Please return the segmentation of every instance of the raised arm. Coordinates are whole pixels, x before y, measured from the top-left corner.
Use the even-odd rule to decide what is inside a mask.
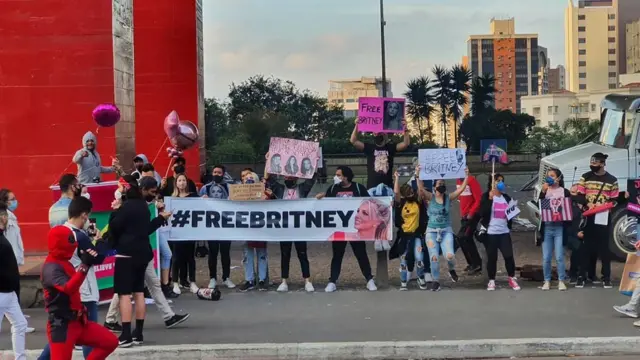
[[[468,176],[469,176],[468,172],[468,168],[469,167],[465,168],[465,177],[463,182],[461,186],[449,195],[451,201],[452,200],[456,200],[460,195],[466,188],[468,184]]]
[[[419,177],[420,171],[420,165],[417,165],[415,169],[415,173],[414,175],[418,190],[418,196],[424,201],[431,201],[432,197],[432,193],[428,192],[424,187],[424,185],[422,181]]]
[[[350,140],[351,144],[359,151],[363,151],[365,147],[365,144],[359,140],[358,139],[358,120],[356,117],[355,124],[355,125],[351,135]]]
[[[402,122],[404,130],[404,135],[403,142],[397,144],[396,147],[396,151],[400,152],[406,150],[410,144],[410,135],[406,125],[406,121],[403,120]]]
[[[268,151],[265,155],[265,164],[263,176],[263,180],[264,178],[266,182],[267,181],[269,180],[268,166],[267,162],[269,158],[270,153]]]
[[[74,163],[79,164],[82,159],[83,158],[87,156],[87,152],[85,149],[81,149],[76,152],[73,157],[72,160]]]
[[[400,203],[401,199],[400,190],[399,178],[399,174],[396,170],[394,173],[394,200],[398,203]]]

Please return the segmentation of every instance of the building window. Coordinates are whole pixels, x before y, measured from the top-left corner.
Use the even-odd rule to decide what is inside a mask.
[[[585,44],[586,42],[586,38],[579,38],[578,41],[580,44]]]
[[[616,29],[616,27],[614,26],[610,26],[612,25],[608,26],[608,30],[611,31],[615,31]]]
[[[558,114],[559,109],[558,106],[554,106],[554,114]]]
[[[579,87],[580,90],[586,90],[587,88],[586,84],[580,84]]]
[[[609,84],[609,89],[617,89],[617,88],[616,84]]]
[[[579,66],[586,66],[586,61],[579,61]]]
[[[347,104],[348,103],[352,103],[356,102],[356,99],[346,99]]]
[[[548,106],[548,115],[552,115],[553,108],[552,106]]]
[[[615,14],[609,14],[608,18],[611,20],[615,20],[616,17]]]
[[[587,75],[586,73],[579,73],[579,78],[584,79],[588,76]]]
[[[609,77],[611,78],[615,78],[617,75],[617,73],[615,72],[609,72]]]
[[[579,26],[578,28],[578,32],[584,32],[586,31],[586,27],[582,26]]]
[[[591,104],[591,112],[595,112],[596,110],[596,104]]]
[[[535,126],[538,126],[538,128],[541,124],[541,120],[535,120]]]
[[[522,108],[521,111],[522,114],[527,114],[527,112],[526,108]]]
[[[535,116],[539,116],[540,114],[540,107],[534,107],[533,110],[533,115]]]
[[[584,20],[586,19],[586,15],[578,15],[578,20]]]
[[[616,38],[614,37],[609,37],[608,40],[609,43],[614,43],[616,42]]]
[[[616,66],[616,61],[614,60],[610,60],[609,62],[608,60],[608,65],[611,66]]]
[[[608,49],[608,54],[616,54],[616,49]]]
[[[586,55],[586,49],[580,49],[579,51],[579,55]]]

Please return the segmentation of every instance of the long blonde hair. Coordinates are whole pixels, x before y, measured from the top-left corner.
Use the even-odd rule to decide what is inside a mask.
[[[187,182],[187,186],[185,189],[185,193],[189,194],[188,183],[188,179],[186,175],[184,174],[177,174],[174,180],[174,187],[172,195],[172,197],[179,197],[180,193],[180,191],[177,185],[178,181],[178,180],[180,177],[184,177],[186,182]]]

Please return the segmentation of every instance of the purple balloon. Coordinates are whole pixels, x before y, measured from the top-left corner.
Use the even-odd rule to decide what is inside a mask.
[[[173,111],[165,118],[164,123],[164,130],[168,138],[171,139],[177,135],[179,130],[179,124],[180,122],[179,117],[176,111]]]
[[[198,128],[190,121],[180,121],[178,126],[178,130],[176,135],[169,138],[173,146],[180,151],[188,149],[194,146],[198,142],[199,134]]]
[[[92,112],[92,116],[94,121],[101,127],[111,127],[115,125],[120,119],[120,111],[115,105],[111,104],[99,104]]]

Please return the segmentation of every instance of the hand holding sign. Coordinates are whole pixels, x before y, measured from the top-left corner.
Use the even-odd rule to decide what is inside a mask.
[[[466,156],[463,149],[420,149],[418,159],[420,166],[419,180],[456,179],[464,178],[466,175]]]
[[[509,203],[507,208],[505,212],[508,221],[512,220],[515,217],[520,213],[520,208],[516,205],[518,204],[517,200],[511,200]]]

